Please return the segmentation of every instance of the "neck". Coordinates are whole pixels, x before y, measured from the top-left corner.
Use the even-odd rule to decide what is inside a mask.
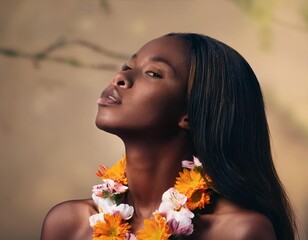
[[[183,131],[174,136],[157,139],[153,138],[143,139],[125,139],[124,141],[126,152],[127,165],[126,166],[126,172],[129,185],[129,189],[127,202],[134,207],[135,211],[134,217],[144,219],[142,218],[147,218],[158,208],[161,201],[162,194],[169,188],[173,186],[176,178],[181,170],[181,161],[183,160],[192,158],[192,154],[190,142],[186,132]]]

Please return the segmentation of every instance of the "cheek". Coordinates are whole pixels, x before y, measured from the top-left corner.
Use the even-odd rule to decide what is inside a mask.
[[[132,100],[132,102],[139,103],[136,107],[137,114],[145,122],[152,122],[157,124],[168,123],[177,123],[181,113],[183,113],[184,109],[184,98],[182,93],[178,91],[173,91],[169,89],[165,89],[151,90],[147,90],[142,92],[142,94],[135,96]]]

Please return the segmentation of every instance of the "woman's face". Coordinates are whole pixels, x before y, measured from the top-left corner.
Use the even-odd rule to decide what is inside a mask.
[[[98,111],[96,121],[97,128],[119,135],[129,133],[145,133],[150,134],[165,131],[173,131],[178,128],[178,123],[182,116],[186,113],[185,104],[186,89],[189,69],[188,53],[188,49],[183,40],[170,37],[163,37],[151,41],[146,44],[135,54],[131,58],[114,77],[111,83],[103,92],[98,101]]]

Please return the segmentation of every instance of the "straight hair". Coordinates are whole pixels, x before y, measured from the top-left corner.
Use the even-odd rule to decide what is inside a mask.
[[[258,81],[253,71],[245,59],[236,51],[222,42],[204,35],[189,33],[171,33],[164,36],[184,39],[190,49],[190,72],[187,89],[187,111],[189,119],[191,133],[195,154],[202,162],[207,173],[213,181],[214,187],[221,195],[245,208],[253,210],[265,215],[271,220],[277,239],[283,239],[290,240],[294,239],[297,231],[294,215],[287,196],[277,174],[272,159],[268,127],[262,94]]]

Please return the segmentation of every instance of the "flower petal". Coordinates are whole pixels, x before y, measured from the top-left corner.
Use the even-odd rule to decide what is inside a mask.
[[[104,222],[104,214],[102,213],[97,213],[99,214],[95,214],[89,217],[90,226],[93,227],[97,222],[98,221]]]
[[[185,160],[183,161],[182,162],[182,167],[185,168],[192,169],[196,166],[194,166],[194,162],[193,161]]]
[[[99,203],[99,202],[102,198],[97,196],[95,193],[92,193],[92,198],[96,205],[100,204]]]
[[[99,211],[105,213],[112,214],[112,212],[113,214],[112,209],[117,206],[116,205],[115,201],[114,201],[109,198],[100,198],[98,205]]]
[[[198,157],[193,156],[193,162],[195,167],[201,167],[202,165],[201,161],[197,158]]]
[[[186,208],[183,208],[179,211],[169,211],[167,214],[167,221],[172,220],[170,219],[175,219],[177,221],[185,221],[183,222],[190,221],[191,223],[191,219],[194,217],[194,213],[190,211],[190,210]]]
[[[193,230],[193,223],[192,225],[191,220],[186,222],[182,221],[181,222],[174,220],[176,219],[172,219],[168,221],[168,224],[172,231],[172,234],[175,235],[188,235],[192,234]]]
[[[131,218],[132,217],[134,212],[134,208],[131,206],[127,204],[121,204],[117,206],[115,206],[113,211],[118,211],[120,214],[122,218],[123,219],[127,220]]]
[[[136,236],[132,233],[126,233],[125,238],[125,240],[136,240]]]

